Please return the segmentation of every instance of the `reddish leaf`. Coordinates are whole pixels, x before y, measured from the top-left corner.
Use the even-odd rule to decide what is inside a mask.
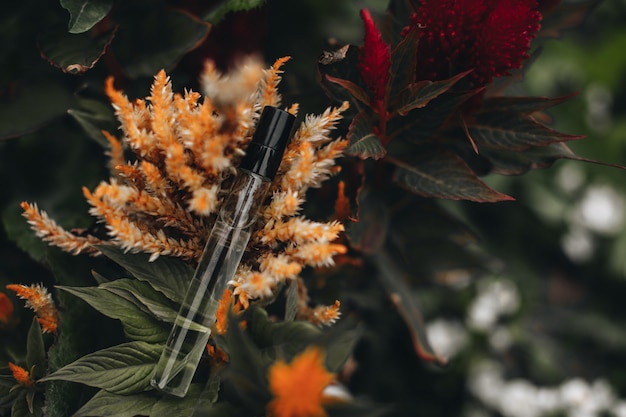
[[[441,95],[433,100],[430,104],[422,108],[417,108],[410,111],[405,117],[393,117],[388,124],[387,128],[388,136],[397,140],[405,140],[414,143],[420,144],[433,139],[436,134],[442,127],[451,114],[462,104],[471,98],[483,91],[483,89],[478,89],[464,93],[450,93]]]
[[[365,32],[363,44],[360,50],[358,67],[361,76],[364,82],[376,100],[383,100],[386,90],[390,75],[391,60],[390,55],[390,46],[384,42],[380,33],[367,9],[361,9],[361,16],[365,25]]]
[[[330,82],[338,85],[350,93],[350,95],[360,101],[365,105],[370,106],[370,98],[368,94],[359,86],[353,82],[348,80],[334,77],[329,75],[325,75],[325,79]]]
[[[546,145],[548,146],[537,147],[521,152],[496,150],[488,149],[482,152],[481,156],[485,157],[491,162],[492,166],[491,172],[506,175],[520,175],[525,173],[532,169],[541,169],[551,167],[558,159],[564,159],[590,163],[621,169],[626,169],[626,167],[620,165],[607,163],[586,158],[576,155],[565,143],[559,142]]]
[[[543,38],[548,37],[557,38],[561,36],[562,31],[573,28],[580,24],[588,14],[590,9],[599,2],[597,0],[574,2],[567,4],[562,4],[554,8],[543,14],[542,27],[537,37]]]
[[[406,324],[411,335],[415,351],[421,359],[443,365],[447,364],[447,359],[436,354],[429,343],[426,334],[422,315],[412,291],[406,283],[406,273],[398,268],[396,263],[384,252],[379,252],[374,258],[379,269],[379,280],[387,292],[391,300]]]
[[[367,116],[364,112],[360,112],[353,120],[348,131],[348,139],[350,140],[350,144],[344,152],[349,155],[358,157],[362,159],[369,159],[367,158],[379,159],[385,156],[386,151],[379,139],[372,131],[372,128],[368,120]]]
[[[530,114],[535,112],[542,111],[567,101],[577,95],[579,93],[573,93],[568,95],[554,98],[542,97],[496,97],[486,98],[481,106],[480,113],[486,113],[502,111],[513,113],[519,113]]]
[[[350,242],[350,246],[366,255],[371,255],[379,251],[386,239],[389,220],[389,210],[385,202],[385,197],[369,188],[366,188],[360,191],[358,198],[359,211],[358,214],[358,221],[354,222],[348,224],[346,234]]]
[[[408,32],[404,38],[397,44],[391,54],[391,72],[389,84],[389,97],[393,99],[399,96],[401,91],[409,85],[415,82],[416,76],[416,72],[417,58],[416,54],[419,38],[419,31],[417,27]]]
[[[359,87],[360,91],[365,91],[366,87],[363,83],[357,67],[359,56],[359,47],[352,45],[347,45],[334,52],[324,52],[318,60],[318,71],[322,86],[328,96],[332,99],[341,102],[348,100],[358,106],[358,102],[349,91],[335,83],[329,81],[328,77],[335,79],[346,80]]]
[[[552,129],[537,122],[528,116],[522,115],[517,116],[502,112],[493,112],[489,113],[481,114],[476,121],[468,126],[468,130],[471,137],[476,143],[480,149],[482,147],[515,151],[522,151],[538,146],[543,146],[553,143],[581,139],[583,136],[565,134]]]
[[[446,80],[433,82],[428,80],[415,83],[408,85],[405,90],[401,92],[401,100],[397,111],[400,115],[404,116],[414,109],[425,107],[431,101],[447,91],[455,84],[471,72],[472,71],[466,71]]]
[[[440,150],[421,154],[418,160],[409,163],[397,160],[390,160],[397,166],[394,176],[394,181],[404,188],[416,194],[426,197],[431,197],[455,200],[465,200],[479,202],[493,202],[513,200],[510,196],[498,192],[492,189],[482,181],[478,177],[459,156],[446,151]]]
[[[530,149],[523,152],[515,151],[506,151],[490,149],[485,149],[481,152],[481,156],[487,158],[492,164],[491,172],[503,175],[521,175],[532,169],[540,169],[550,167],[553,163],[559,159],[578,159],[573,151],[564,143],[559,142],[540,147]]]

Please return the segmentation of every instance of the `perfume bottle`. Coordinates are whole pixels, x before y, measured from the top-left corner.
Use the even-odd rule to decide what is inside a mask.
[[[229,194],[224,201],[202,255],[152,378],[151,385],[160,391],[180,397],[185,396],[202,355],[205,350],[216,315],[219,302],[229,282],[233,277],[240,262],[251,234],[251,227],[255,222],[259,206],[266,197],[272,180],[277,172],[295,120],[294,116],[287,112],[267,105],[263,110],[255,132],[242,161]]]

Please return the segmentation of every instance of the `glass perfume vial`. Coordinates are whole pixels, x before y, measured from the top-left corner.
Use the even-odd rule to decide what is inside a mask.
[[[239,168],[230,191],[221,208],[189,287],[152,378],[151,385],[158,390],[179,397],[184,397],[191,383],[193,376],[207,344],[214,323],[219,302],[229,282],[233,277],[240,262],[250,237],[252,228],[260,205],[266,197],[271,183],[278,169],[296,117],[287,112],[267,105],[263,110],[255,132]]]

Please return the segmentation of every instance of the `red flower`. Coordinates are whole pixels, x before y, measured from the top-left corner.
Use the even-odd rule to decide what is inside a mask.
[[[495,77],[510,75],[509,70],[521,67],[522,62],[527,58],[531,40],[534,38],[540,27],[541,14],[537,10],[537,0],[422,0],[413,24],[419,24],[421,32],[417,55],[417,80],[441,80],[470,69],[474,70],[471,76],[473,83],[477,86],[485,85]]]
[[[360,50],[358,67],[361,76],[365,84],[373,95],[375,100],[380,104],[384,98],[388,81],[390,76],[390,68],[391,64],[390,51],[390,46],[384,42],[368,10],[363,8],[361,15],[365,25],[365,32],[363,45]]]

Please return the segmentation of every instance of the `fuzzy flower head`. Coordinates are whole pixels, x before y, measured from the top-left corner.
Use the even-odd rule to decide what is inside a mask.
[[[43,285],[39,284],[34,284],[29,286],[18,284],[10,284],[5,287],[15,292],[18,296],[26,301],[25,305],[33,310],[37,316],[37,319],[41,326],[43,332],[56,333],[58,320],[58,312],[51,295]]]
[[[275,417],[323,417],[327,415],[323,407],[325,399],[322,391],[334,380],[334,375],[326,370],[324,363],[324,354],[318,347],[311,347],[295,357],[291,363],[286,363],[281,360],[276,361],[270,368],[268,373],[269,385],[273,398],[268,405],[268,416]]]
[[[148,97],[132,100],[116,87],[113,78],[107,79],[105,89],[121,126],[121,139],[108,132],[103,132],[109,143],[111,177],[92,190],[84,188],[83,193],[91,207],[90,212],[108,231],[108,239],[85,234],[79,236],[65,230],[34,204],[22,202],[24,214],[31,226],[42,239],[69,252],[99,254],[95,245],[114,245],[133,253],[142,252],[150,254],[152,261],[160,256],[175,256],[194,263],[200,258],[209,233],[254,131],[264,106],[281,107],[281,96],[278,91],[283,66],[289,58],[280,58],[267,70],[258,59],[248,58],[229,73],[220,73],[210,61],[205,66],[200,81],[202,94],[192,91],[176,92],[168,75],[162,70],[155,77]],[[314,221],[299,214],[308,189],[318,187],[339,170],[335,162],[349,143],[344,139],[330,137],[348,103],[336,108],[329,108],[320,115],[307,115],[288,146],[268,197],[262,206],[254,232],[235,278],[231,283],[234,295],[243,307],[248,307],[249,300],[270,297],[283,282],[295,279],[303,268],[332,265],[334,255],[345,252],[345,247],[335,241],[344,228],[338,221]],[[295,115],[299,105],[294,104],[283,108]]]
[[[417,55],[417,80],[434,80],[445,79],[467,70],[473,70],[471,77],[475,85],[480,86],[487,84],[495,77],[509,75],[511,69],[520,68],[523,61],[529,57],[528,52],[531,41],[539,31],[541,18],[536,0],[421,0],[417,13],[413,18],[413,24],[419,27],[420,37]]]
[[[30,387],[34,386],[34,382],[31,378],[29,371],[11,362],[8,362],[9,369],[10,369],[14,378],[19,385],[26,387]]]
[[[391,59],[390,54],[390,47],[383,39],[371,15],[366,8],[361,11],[361,16],[364,22],[365,30],[363,45],[360,49],[360,55],[358,67],[361,77],[376,100],[383,101],[390,76]]]

